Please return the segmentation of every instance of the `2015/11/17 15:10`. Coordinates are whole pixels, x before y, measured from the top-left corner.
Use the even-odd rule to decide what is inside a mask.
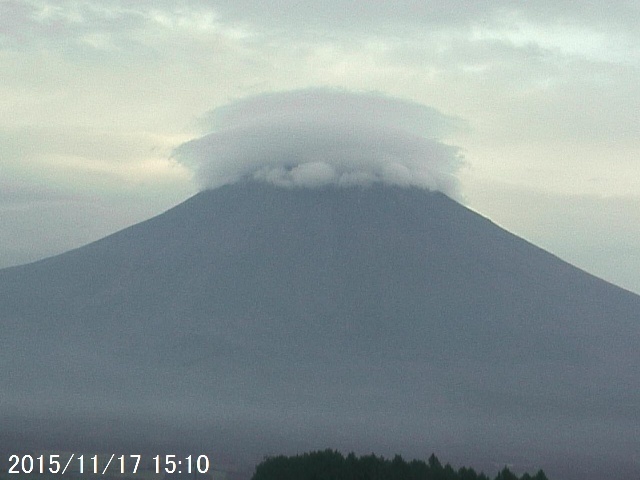
[[[79,474],[90,473],[103,475],[108,472],[137,474],[142,455],[119,455],[113,454],[99,457],[99,455],[87,456],[86,473],[85,469],[85,455],[72,453],[67,456],[59,454],[33,456],[29,454],[21,455],[12,454],[9,458],[9,467],[6,473],[13,474],[42,474],[47,473],[64,475],[68,470]],[[206,474],[210,468],[210,461],[207,455],[200,455],[196,458],[191,455],[184,457],[172,454],[152,456],[156,474],[165,473],[169,474],[178,473],[199,473]]]

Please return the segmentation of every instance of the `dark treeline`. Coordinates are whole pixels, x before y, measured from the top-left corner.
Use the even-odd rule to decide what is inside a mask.
[[[492,480],[483,473],[476,473],[473,469],[464,467],[456,470],[448,464],[443,466],[434,454],[427,461],[413,460],[408,462],[398,455],[389,460],[373,455],[357,457],[352,453],[345,457],[337,451],[325,450],[288,457],[284,456],[268,457],[256,467],[252,480]],[[506,467],[496,475],[495,480],[548,480],[542,469],[533,476],[526,473],[519,477]]]

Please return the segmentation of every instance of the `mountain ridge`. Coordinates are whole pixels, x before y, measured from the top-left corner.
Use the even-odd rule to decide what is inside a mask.
[[[184,442],[196,444],[213,431],[229,440],[229,451],[244,462],[276,447],[344,445],[348,450],[398,447],[413,455],[417,444],[443,445],[461,457],[465,449],[480,450],[475,459],[492,454],[521,460],[523,448],[548,472],[563,472],[561,455],[548,449],[558,444],[570,458],[605,452],[609,463],[621,462],[628,473],[639,471],[631,443],[639,389],[637,380],[640,297],[600,280],[503,230],[440,193],[382,185],[346,188],[288,189],[257,183],[245,183],[203,192],[160,215],[75,250],[27,265],[0,270],[0,317],[10,333],[0,345],[6,388],[0,390],[8,426],[10,417],[73,418],[91,423],[91,417],[124,421],[111,437],[127,441],[126,425],[157,425],[137,428],[149,445],[162,443],[160,430],[180,432]],[[100,443],[100,434],[80,426],[72,436]]]

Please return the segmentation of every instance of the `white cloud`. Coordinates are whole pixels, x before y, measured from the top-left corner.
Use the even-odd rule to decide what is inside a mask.
[[[442,143],[439,139],[443,134],[456,128],[457,121],[425,106],[377,94],[359,94],[327,89],[310,89],[252,97],[215,110],[211,117],[213,132],[201,138],[183,144],[175,151],[176,159],[194,170],[202,188],[212,188],[250,178],[285,186],[306,186],[366,184],[380,182],[397,185],[412,185],[441,191],[455,197],[457,189],[455,174],[462,161],[457,148]]]

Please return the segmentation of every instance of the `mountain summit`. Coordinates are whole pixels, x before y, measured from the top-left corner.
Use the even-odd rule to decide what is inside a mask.
[[[492,470],[511,463],[515,471],[544,468],[550,478],[570,480],[639,475],[637,440],[640,399],[640,297],[594,277],[511,234],[438,192],[396,186],[288,188],[253,182],[242,182],[203,192],[160,215],[81,248],[28,265],[0,270],[0,403],[0,444],[6,449],[124,449],[174,453],[172,449],[198,454],[204,448],[247,473],[263,455],[327,448],[426,457],[434,450],[447,461]]]

